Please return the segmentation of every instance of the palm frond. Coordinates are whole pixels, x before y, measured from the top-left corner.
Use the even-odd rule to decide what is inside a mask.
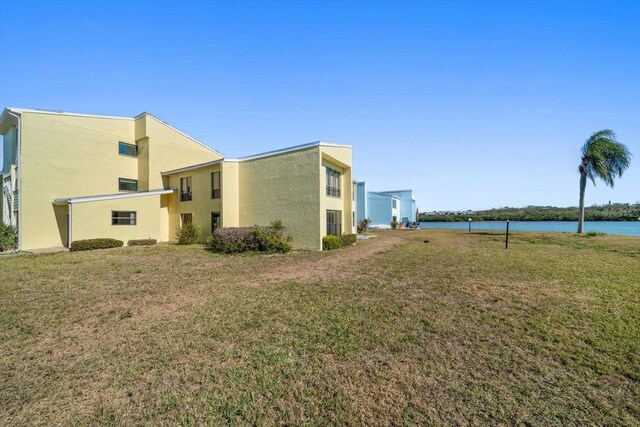
[[[615,134],[612,130],[605,129],[594,133],[588,138],[582,148],[583,165],[587,175],[595,185],[597,178],[602,179],[609,187],[614,187],[614,179],[621,177],[623,173],[630,165],[631,154],[625,145],[617,141]]]

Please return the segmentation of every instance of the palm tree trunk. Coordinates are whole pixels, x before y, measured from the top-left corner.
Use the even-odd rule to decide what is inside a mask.
[[[579,212],[579,220],[577,233],[583,233],[584,214],[585,208],[584,204],[584,200],[586,185],[587,175],[585,171],[581,171],[580,184],[580,189]]]

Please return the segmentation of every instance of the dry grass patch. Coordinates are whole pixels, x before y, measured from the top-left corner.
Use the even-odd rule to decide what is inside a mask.
[[[640,278],[639,239],[607,236],[584,238],[571,235],[516,233],[507,252],[498,236],[437,230],[383,232],[359,245],[325,253],[301,252],[270,256],[228,256],[208,254],[199,247],[160,246],[0,259],[0,425],[312,424],[523,424],[536,425],[603,424],[634,425],[640,421]]]

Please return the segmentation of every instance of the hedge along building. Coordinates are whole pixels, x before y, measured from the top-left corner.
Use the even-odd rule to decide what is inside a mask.
[[[186,222],[193,222],[201,228],[199,240],[204,241],[215,225],[230,227],[268,224],[275,219],[281,219],[292,235],[294,248],[320,250],[323,236],[329,233],[341,234],[354,231],[355,204],[352,197],[351,146],[317,142],[238,159],[226,159],[219,153],[147,113],[143,113],[133,118],[69,113],[54,111],[6,108],[0,117],[0,132],[3,136],[3,195],[0,212],[4,222],[18,228],[18,247],[22,250],[68,246],[72,240],[107,237],[125,240],[147,238],[168,241],[172,239],[175,227]]]

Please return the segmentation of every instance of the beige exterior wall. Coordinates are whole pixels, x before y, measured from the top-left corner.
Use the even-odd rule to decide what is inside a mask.
[[[180,188],[180,179],[191,175],[193,201],[180,202],[177,194],[169,205],[169,229],[171,233],[180,223],[180,213],[191,213],[194,221],[201,229],[199,240],[204,241],[211,232],[211,212],[221,212],[222,226],[227,227],[243,227],[255,225],[268,225],[275,220],[281,220],[293,238],[293,248],[319,251],[322,247],[322,237],[326,235],[326,208],[342,211],[343,233],[352,233],[352,213],[354,206],[352,199],[351,152],[350,147],[334,147],[312,146],[304,149],[250,159],[228,161],[170,175],[166,184],[172,188]],[[326,165],[341,172],[341,197],[326,197]],[[217,200],[211,200],[211,175],[212,171],[221,171],[222,196]]]
[[[219,211],[223,227],[266,225],[279,218],[294,238],[293,246],[298,249],[320,250],[322,237],[326,234],[326,209],[342,210],[342,231],[349,234],[353,227],[351,212],[355,209],[352,197],[351,148],[319,144],[250,159],[223,160],[222,156],[150,115],[144,114],[132,119],[48,113],[21,110],[20,207],[21,250],[60,247],[68,244],[68,207],[65,202],[54,204],[55,199],[115,194],[119,194],[118,178],[138,179],[138,191],[161,189],[180,189],[180,178],[191,176],[192,182],[192,200],[181,202],[179,193],[72,203],[72,240],[111,237],[126,241],[131,239],[152,238],[162,241],[174,240],[175,229],[180,223],[180,214],[190,213],[201,230],[199,240],[204,241],[211,233],[211,214]],[[326,196],[326,166],[341,171],[341,198]],[[137,212],[137,225],[110,225],[113,210]],[[221,198],[212,199],[211,174],[214,170],[221,172]],[[138,145],[138,157],[119,155],[118,141]],[[168,175],[162,173],[218,160],[218,163]],[[4,119],[3,130],[14,123]]]
[[[67,244],[65,234],[67,211],[53,204],[54,199],[119,193],[118,178],[138,179],[138,191],[163,188],[162,171],[218,159],[223,157],[149,115],[143,115],[136,119],[91,117],[71,115],[21,112],[22,123],[20,171],[21,179],[20,188],[21,210],[20,214],[22,250],[59,247]],[[172,231],[168,230],[168,204],[157,213],[167,221],[161,225],[158,221],[154,221],[156,229],[152,237],[165,242]],[[139,157],[122,156],[118,153],[118,141],[139,145]],[[80,236],[92,234],[92,223],[87,223],[85,231],[78,230]],[[84,227],[78,220],[74,219],[74,227]],[[110,211],[100,217],[110,217]],[[171,197],[163,197],[167,202]]]
[[[352,157],[352,151],[350,147],[321,147],[320,170],[321,168],[320,183],[320,237],[325,236],[327,224],[326,219],[326,211],[329,209],[334,210],[338,210],[342,212],[342,230],[343,234],[348,234],[353,233],[354,224],[352,218],[355,203],[353,200],[352,169],[351,171]],[[326,168],[329,167],[341,173],[341,198],[326,196]]]
[[[199,241],[203,243],[211,233],[212,228],[211,219],[212,212],[218,212],[222,213],[222,198],[212,199],[211,173],[221,171],[221,166],[219,163],[214,165],[170,175],[168,179],[169,188],[174,188],[178,189],[178,193],[168,199],[168,223],[169,241],[175,240],[175,230],[180,224],[180,215],[187,213],[192,214],[193,221],[200,229]],[[188,201],[181,201],[179,191],[180,187],[180,178],[191,177],[192,183],[192,200]],[[226,193],[226,189],[222,187],[222,194]]]
[[[118,141],[133,143],[133,120],[121,119],[108,119],[33,113],[22,113],[22,122],[20,170],[21,179],[20,188],[21,208],[20,215],[23,250],[64,246],[64,242],[59,225],[65,222],[67,214],[54,206],[53,200],[62,197],[118,193],[118,177],[138,179],[137,159],[118,155]]]
[[[319,209],[320,203],[318,190],[320,149],[316,146],[308,149],[251,160],[239,162],[240,213],[239,220],[241,226],[257,225],[268,225],[279,218],[288,229],[293,238],[292,246],[298,249],[321,250]]]
[[[239,162],[235,161],[224,161],[222,164],[222,174],[221,178],[223,191],[222,192],[222,204],[223,208],[222,221],[222,227],[240,227],[240,215],[239,196],[240,192],[239,183]]]
[[[135,119],[136,140],[146,147],[144,155],[140,157],[146,164],[146,175],[148,175],[148,188],[141,188],[141,190],[163,188],[163,182],[161,173],[167,171],[202,163],[222,159],[222,155],[201,144],[150,115],[144,114]]]
[[[72,240],[77,240],[108,237],[124,241],[126,246],[127,240],[152,238],[160,241],[163,240],[160,232],[161,216],[161,195],[149,196],[72,204]],[[112,225],[112,211],[136,211],[137,225]]]

